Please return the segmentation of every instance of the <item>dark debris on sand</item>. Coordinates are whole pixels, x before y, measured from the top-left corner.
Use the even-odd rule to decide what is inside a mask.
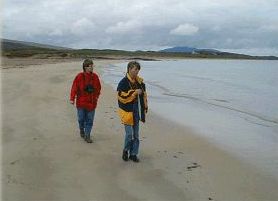
[[[187,166],[187,170],[190,171],[193,169],[200,167],[202,166],[197,163],[193,163],[193,165],[189,166]]]

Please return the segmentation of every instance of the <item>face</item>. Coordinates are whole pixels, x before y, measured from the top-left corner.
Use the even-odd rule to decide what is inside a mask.
[[[88,72],[93,72],[93,64],[92,64],[87,67],[85,67],[85,71]]]
[[[129,75],[133,78],[135,78],[138,74],[140,70],[136,67],[133,67],[129,69]]]

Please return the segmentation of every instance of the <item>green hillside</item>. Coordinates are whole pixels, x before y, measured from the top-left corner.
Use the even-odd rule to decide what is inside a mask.
[[[73,49],[61,47],[42,44],[20,41],[2,39],[1,42],[2,52],[2,56],[12,58],[19,57],[48,58],[86,58],[113,59],[139,59],[148,60],[168,58],[200,58],[223,59],[257,59],[278,60],[278,57],[270,56],[251,56],[247,55],[224,52],[220,52],[216,54],[205,51],[201,51],[197,54],[178,52],[172,52],[150,51],[132,51],[116,50],[106,49],[102,50],[96,49]]]

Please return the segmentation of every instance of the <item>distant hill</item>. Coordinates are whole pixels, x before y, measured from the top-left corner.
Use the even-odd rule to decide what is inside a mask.
[[[37,43],[31,42],[21,41],[6,39],[1,39],[1,41],[2,49],[7,51],[11,50],[28,49],[40,48],[56,50],[70,50],[70,48],[61,47],[57,46],[50,45]]]
[[[233,53],[227,52],[223,52],[218,50],[212,49],[201,49],[189,47],[183,46],[185,47],[181,47],[177,46],[179,47],[174,47],[161,50],[160,51],[160,52],[171,53],[181,53],[195,55],[205,56],[212,57],[232,58],[238,59],[242,58],[243,59],[273,59],[277,60],[277,57],[273,56],[252,56],[244,54]]]
[[[254,56],[224,52],[212,49],[200,49],[188,47],[175,47],[166,49],[159,51],[127,51],[123,50],[103,49],[71,49],[69,48],[50,45],[31,42],[20,41],[5,39],[1,39],[1,49],[2,47],[1,55],[7,57],[12,58],[19,57],[24,58],[30,57],[37,58],[81,58],[110,59],[120,59],[153,60],[168,58],[200,58],[223,59],[255,59],[274,60],[278,60],[278,57],[272,56]]]
[[[178,46],[174,47],[161,50],[159,51],[162,52],[171,52],[175,53],[173,52],[180,53],[192,53],[190,54],[199,53],[209,53],[213,54],[221,52],[220,51],[212,49],[199,49],[191,47],[181,46]]]
[[[183,46],[185,47],[174,47],[161,50],[159,51],[162,52],[177,52],[182,53],[180,52],[187,53],[193,53],[196,49],[197,51],[197,48],[187,47]]]

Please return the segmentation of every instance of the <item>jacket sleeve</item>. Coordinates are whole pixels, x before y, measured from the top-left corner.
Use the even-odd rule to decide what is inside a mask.
[[[78,86],[78,76],[76,76],[72,84],[72,86],[70,96],[70,101],[75,101],[75,98],[77,94]]]
[[[143,97],[145,110],[146,114],[148,111],[148,105],[147,94],[145,85],[143,82],[142,86],[143,90]]]
[[[98,76],[96,74],[96,88],[95,86],[96,90],[95,96],[97,100],[98,100],[101,90],[101,84]]]
[[[121,81],[118,86],[117,88],[118,94],[118,99],[121,103],[126,104],[132,102],[136,98],[137,94],[137,92],[136,91],[132,89],[128,90],[126,90],[127,86],[126,88],[125,85],[123,81]]]

